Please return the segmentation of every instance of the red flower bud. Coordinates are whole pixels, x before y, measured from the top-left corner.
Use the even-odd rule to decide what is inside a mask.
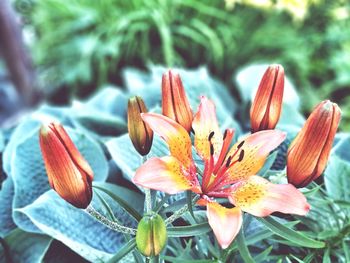
[[[143,156],[148,154],[151,148],[153,139],[153,132],[147,124],[143,121],[141,117],[141,113],[146,113],[147,109],[141,97],[136,96],[129,99],[128,104],[128,130],[129,136],[136,150]]]
[[[162,114],[174,120],[185,128],[189,132],[191,131],[193,116],[191,108],[188,100],[179,74],[172,72],[170,69],[167,73],[163,74],[162,81]]]
[[[252,132],[270,129],[274,129],[276,126],[280,117],[281,111],[284,88],[284,68],[280,65],[270,65],[266,71],[263,76],[259,86],[255,97],[250,110],[251,128]]]
[[[93,171],[87,162],[80,153],[62,126],[58,123],[51,123],[47,125],[42,125],[39,135],[41,152],[44,160],[49,182],[52,188],[65,200],[77,208],[86,208],[92,200],[92,189]]]
[[[326,166],[333,142],[341,117],[341,112],[338,105],[327,100],[319,103],[310,115],[300,132],[289,147],[287,158],[287,172],[288,182],[298,187],[304,187],[317,178],[322,174]]]

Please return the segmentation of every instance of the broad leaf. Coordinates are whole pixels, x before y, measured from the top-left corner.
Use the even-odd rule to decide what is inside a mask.
[[[72,206],[59,197],[55,191],[51,190],[41,196],[33,203],[23,208],[18,210],[18,212],[29,218],[41,231],[54,238],[60,241],[88,260],[93,261],[106,261],[119,251],[124,244],[124,235],[110,229],[99,222],[88,214],[83,209],[78,209]],[[109,198],[105,196],[106,200],[111,206],[117,219],[124,224],[130,227],[136,227],[136,222]],[[100,211],[101,204],[98,199],[94,197],[91,205],[96,209]]]
[[[12,215],[12,203],[14,195],[14,187],[12,178],[8,177],[2,184],[2,187],[0,191],[0,237],[3,237],[16,227],[15,223],[13,222]]]
[[[350,163],[345,161],[334,155],[330,159],[328,165],[324,174],[324,179],[327,192],[329,196],[336,200],[343,201],[350,201],[350,191],[349,193],[350,185]]]
[[[43,259],[48,248],[52,240],[53,239],[45,235],[25,232],[17,228],[10,232],[10,234],[4,238],[5,249],[1,251],[0,248],[0,262],[7,262],[6,258],[7,256],[8,262],[25,263],[40,263]],[[7,255],[4,254],[7,253]]]

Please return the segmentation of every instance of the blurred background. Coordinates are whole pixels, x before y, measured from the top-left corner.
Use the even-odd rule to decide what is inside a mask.
[[[251,65],[277,63],[282,64],[288,77],[300,94],[302,110],[306,116],[317,102],[328,98],[338,103],[344,112],[340,130],[350,131],[350,6],[349,1],[293,0],[133,0],[0,0],[0,123],[4,123],[20,112],[33,107],[43,100],[52,104],[65,105],[69,104],[73,98],[83,99],[106,86],[123,87],[123,70],[133,67],[146,71],[153,65],[163,65],[167,67],[196,68],[204,65],[214,77],[224,83],[235,98],[240,101],[240,94],[237,90],[236,76],[243,69]]]

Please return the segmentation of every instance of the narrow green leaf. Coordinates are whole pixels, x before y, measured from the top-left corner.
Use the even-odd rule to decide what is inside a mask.
[[[157,214],[166,202],[168,199],[170,195],[169,194],[165,194],[163,198],[161,200],[156,206],[154,210]]]
[[[192,197],[192,193],[191,191],[187,191],[186,193],[187,203],[190,214],[196,223],[198,223],[197,219],[195,217],[193,210]]]
[[[315,240],[314,240],[289,228],[286,227],[272,218],[273,217],[259,218],[255,218],[262,223],[277,235],[281,236],[283,238],[296,244],[304,247],[315,248],[322,248],[326,245],[324,244],[326,243]]]
[[[135,238],[133,238],[124,245],[118,252],[118,253],[113,256],[108,262],[109,263],[113,263],[118,262],[129,253],[136,247],[136,242]]]
[[[207,233],[211,231],[211,229],[208,223],[206,222],[204,223],[202,223],[194,225],[189,226],[169,227],[167,230],[169,238],[170,237],[184,237],[195,236]]]
[[[254,259],[257,262],[266,262],[268,257],[271,252],[273,248],[273,246],[271,246],[269,247],[262,252],[255,256]]]
[[[94,191],[94,192],[98,198],[101,202],[102,204],[109,216],[112,221],[116,222],[118,220],[115,217],[113,212],[111,208],[106,201],[101,195],[101,194],[98,193],[98,191]]]
[[[309,263],[314,262],[313,259],[314,261],[315,253],[310,253],[310,254],[306,256],[303,260],[304,263]]]
[[[134,201],[140,202],[141,200],[143,205],[143,201],[141,195],[135,192],[133,192],[128,189],[115,185],[107,183],[96,183],[95,182],[94,187],[95,188],[102,191],[108,195],[114,200],[122,207],[132,216],[138,221],[140,221],[142,217],[141,214],[131,205],[135,205]],[[116,194],[114,193],[118,193],[118,195]]]
[[[236,238],[236,242],[237,242],[238,249],[243,260],[247,263],[253,263],[255,262],[251,255],[245,242],[244,231],[242,227],[238,234]]]
[[[161,256],[162,259],[166,261],[173,262],[179,262],[183,263],[181,262],[192,263],[216,263],[219,261],[215,260],[200,260],[202,259],[196,260],[191,260],[184,258],[180,258],[168,256]]]
[[[342,248],[343,248],[346,260],[346,262],[350,262],[350,249],[349,244],[348,246],[345,240],[343,240],[342,243]]]
[[[322,263],[330,263],[332,262],[330,256],[330,248],[328,247],[325,251],[323,257]]]

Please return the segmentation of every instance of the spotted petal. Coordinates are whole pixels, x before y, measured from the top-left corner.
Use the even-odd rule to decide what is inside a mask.
[[[197,193],[198,186],[198,182],[195,181],[189,176],[179,160],[174,157],[170,156],[159,158],[151,158],[138,169],[133,179],[133,182],[138,185],[148,188],[161,191],[170,194],[175,194],[183,191],[193,189]]]
[[[214,103],[210,100],[203,96],[202,95],[200,105],[192,123],[192,127],[195,133],[195,139],[194,144],[198,153],[203,159],[208,160],[210,156],[210,144],[208,139],[210,134],[213,134],[211,138],[214,148],[214,156],[218,156],[222,147],[223,139],[221,131],[220,131],[216,116],[216,112]]]
[[[306,198],[291,184],[273,184],[261,177],[257,176],[252,176],[247,179],[240,182],[231,187],[231,193],[229,197],[230,202],[244,211],[258,217],[264,217],[269,215],[274,212],[281,212],[287,214],[306,215],[310,209],[310,206],[307,202]]]
[[[191,147],[191,141],[190,137],[188,133],[182,126],[171,119],[162,115],[153,113],[143,113],[142,116],[143,120],[150,126],[152,130],[164,139],[168,144],[171,155],[180,161],[187,170],[193,170],[193,164]]]
[[[227,248],[236,236],[241,228],[242,222],[242,213],[240,209],[236,207],[234,208],[226,208],[215,202],[208,202],[207,207],[207,213],[208,221],[214,233],[216,238],[223,249]]]
[[[265,130],[253,134],[244,139],[239,141],[232,147],[227,156],[227,157],[232,156],[236,153],[235,157],[231,160],[239,159],[240,151],[244,151],[243,159],[239,162],[235,163],[232,167],[228,169],[227,174],[227,179],[225,180],[227,184],[246,178],[252,175],[257,174],[259,170],[263,167],[264,163],[270,152],[280,145],[284,140],[286,136],[286,133],[276,130]]]

